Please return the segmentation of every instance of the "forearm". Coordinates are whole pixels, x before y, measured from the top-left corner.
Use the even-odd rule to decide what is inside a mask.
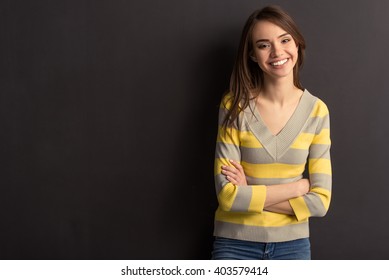
[[[271,212],[279,213],[281,214],[294,215],[294,212],[289,202],[290,201],[284,201],[279,203],[278,203],[264,208],[264,210]]]
[[[305,179],[301,179],[295,182],[268,186],[260,185],[255,186],[253,185],[247,186],[247,182],[244,170],[240,163],[236,161],[223,159],[223,162],[218,163],[217,159],[215,167],[216,181],[219,181],[219,185],[223,185],[222,189],[218,191],[218,195],[219,205],[226,211],[241,211],[248,208],[248,212],[260,212],[264,210],[286,214],[293,215],[294,212],[288,200],[304,195],[308,192],[310,187],[309,180]],[[231,182],[226,184],[226,181]],[[225,176],[218,176],[219,174]],[[221,169],[221,174],[219,173]]]
[[[298,180],[300,181],[289,183],[276,185],[272,185],[266,186],[266,198],[264,206],[266,210],[270,206],[286,202],[289,206],[288,200],[293,198],[298,197],[303,195],[309,191],[309,180],[305,179]]]

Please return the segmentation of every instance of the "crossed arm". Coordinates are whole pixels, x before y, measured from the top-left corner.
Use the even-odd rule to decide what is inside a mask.
[[[330,149],[331,144],[329,114],[328,109],[322,101],[317,101],[310,117],[310,135],[312,132],[312,140],[309,144],[307,167],[309,172],[309,179],[302,179],[296,182],[276,185],[247,185],[245,172],[239,162],[242,157],[240,148],[242,140],[246,140],[248,147],[254,147],[257,142],[251,145],[251,136],[244,124],[244,119],[237,120],[229,129],[224,128],[222,122],[229,108],[229,98],[220,106],[219,117],[219,128],[215,156],[215,184],[220,208],[222,211],[260,213],[264,210],[271,212],[286,214],[295,216],[298,221],[302,221],[310,217],[323,217],[328,210],[331,198],[332,174],[331,170]],[[233,162],[226,160],[233,158]]]
[[[283,214],[294,215],[294,212],[289,202],[290,199],[301,196],[309,192],[310,187],[310,183],[308,179],[301,179],[296,182],[276,185],[272,185],[266,186],[266,196],[264,210]],[[241,186],[247,186],[246,177],[242,166],[238,162],[230,160],[231,166],[222,166],[222,174],[225,175],[227,180],[233,184]]]

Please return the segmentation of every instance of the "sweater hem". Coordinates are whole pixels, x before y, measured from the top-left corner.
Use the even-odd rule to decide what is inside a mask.
[[[309,223],[307,220],[306,222],[277,227],[268,227],[252,226],[240,224],[237,224],[219,221],[215,221],[214,236],[234,239],[257,242],[281,242],[290,241],[303,238],[309,238]]]

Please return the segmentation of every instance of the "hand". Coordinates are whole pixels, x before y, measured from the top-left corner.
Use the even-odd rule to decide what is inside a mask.
[[[304,178],[297,181],[297,190],[298,196],[302,196],[309,192],[310,190],[310,183],[308,179],[304,179]]]
[[[234,166],[222,166],[222,174],[224,174],[229,181],[233,184],[241,186],[247,186],[247,182],[245,174],[243,168],[238,162],[231,160],[228,161]]]

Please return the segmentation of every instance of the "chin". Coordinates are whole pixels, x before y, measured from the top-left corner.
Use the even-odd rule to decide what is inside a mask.
[[[277,71],[271,70],[273,71],[268,71],[266,72],[266,76],[268,76],[274,78],[285,78],[291,76],[293,76],[293,68],[292,70],[284,71]]]

